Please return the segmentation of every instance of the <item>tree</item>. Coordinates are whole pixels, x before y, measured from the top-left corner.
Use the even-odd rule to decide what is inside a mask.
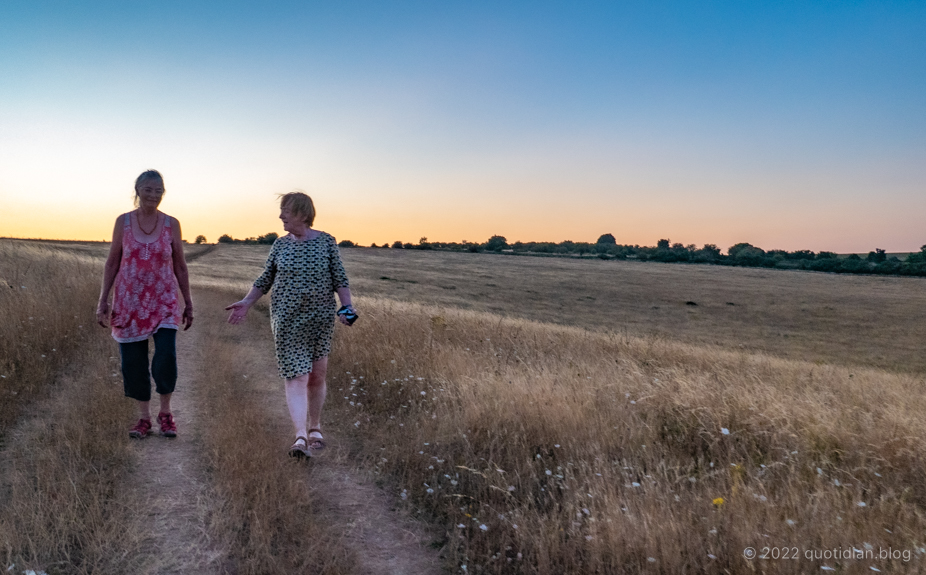
[[[869,253],[866,259],[870,262],[878,263],[883,262],[887,259],[886,255],[886,251],[884,249],[876,248],[875,250]]]
[[[611,233],[607,233],[600,236],[596,242],[596,244],[616,245],[616,239]]]
[[[276,240],[278,238],[278,234],[274,232],[271,232],[257,238],[257,244],[273,244]]]
[[[355,243],[350,240],[343,240],[337,244],[339,245],[337,246],[347,248],[355,247]]]
[[[926,245],[922,246],[922,247],[920,252],[911,254],[906,258],[905,263],[909,264],[920,263],[926,263]]]
[[[743,258],[751,258],[762,257],[765,255],[765,251],[748,243],[738,243],[728,249],[728,256],[738,259]]]
[[[394,249],[403,249],[403,244],[401,241],[397,240],[390,246]]]
[[[227,234],[223,234],[218,240],[219,243],[231,243],[234,241],[232,237],[231,236]]]
[[[508,244],[506,238],[503,236],[498,235],[494,235],[490,237],[485,246],[485,249],[491,251],[500,251],[507,248]]]
[[[202,244],[207,243],[207,238],[203,235],[198,235],[195,239],[195,244]]]

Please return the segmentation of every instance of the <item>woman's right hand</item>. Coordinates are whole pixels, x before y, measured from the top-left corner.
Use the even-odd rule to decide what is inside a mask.
[[[110,311],[108,302],[103,301],[99,303],[97,308],[96,313],[98,324],[104,327],[108,327],[107,323],[109,319],[109,315]]]
[[[243,321],[245,319],[251,304],[245,300],[241,300],[226,307],[225,310],[231,312],[228,319],[228,323],[236,325]]]

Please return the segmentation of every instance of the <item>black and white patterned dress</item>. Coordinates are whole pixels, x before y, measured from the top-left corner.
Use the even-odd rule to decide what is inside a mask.
[[[253,285],[265,294],[272,288],[271,301],[271,321],[280,376],[288,380],[311,372],[313,361],[327,356],[330,352],[336,312],[335,289],[349,286],[336,241],[331,235],[321,232],[313,239],[299,240],[290,234],[277,239],[272,246],[264,271]]]

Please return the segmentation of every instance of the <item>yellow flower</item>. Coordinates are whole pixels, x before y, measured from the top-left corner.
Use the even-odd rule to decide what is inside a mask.
[[[713,505],[717,507],[718,507],[722,506],[725,502],[725,501],[723,497],[718,497],[713,500]]]

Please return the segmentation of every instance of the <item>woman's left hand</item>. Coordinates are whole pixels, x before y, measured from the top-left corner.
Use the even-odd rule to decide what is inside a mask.
[[[336,315],[339,321],[342,325],[351,326],[353,322],[348,320],[345,313],[342,313],[339,309],[339,311]],[[356,320],[356,312],[352,305],[348,305],[341,309],[347,308],[354,316],[354,320]]]
[[[192,305],[187,305],[184,310],[182,318],[182,322],[184,326],[184,331],[189,329],[193,322],[193,309]]]

